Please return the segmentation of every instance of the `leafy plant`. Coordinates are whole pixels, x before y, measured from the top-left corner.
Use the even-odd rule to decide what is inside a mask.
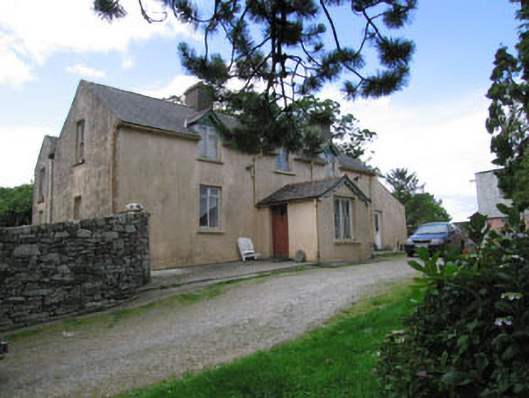
[[[425,298],[405,323],[406,327],[398,334],[389,335],[383,346],[379,369],[384,387],[384,395],[388,397],[527,397],[529,393],[529,365],[526,359],[529,354],[529,245],[529,236],[522,218],[518,217],[513,229],[506,229],[504,233],[488,232],[485,218],[474,215],[471,225],[471,233],[482,242],[475,254],[452,256],[441,262],[437,255],[429,259],[427,251],[418,252],[425,265],[415,261],[409,264],[426,276],[422,284],[426,290]]]
[[[4,188],[0,187],[0,227],[11,227],[31,224],[33,196],[33,184],[26,184],[11,188]]]

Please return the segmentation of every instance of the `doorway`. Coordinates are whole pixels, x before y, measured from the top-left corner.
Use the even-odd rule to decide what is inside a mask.
[[[289,252],[288,229],[288,215],[287,206],[285,203],[284,205],[273,206],[271,207],[272,221],[272,229],[273,251],[273,256],[277,258],[288,258]]]
[[[382,249],[381,230],[381,213],[379,212],[375,212],[374,214],[374,218],[375,230],[374,228],[375,236],[375,243],[377,247],[378,251]]]

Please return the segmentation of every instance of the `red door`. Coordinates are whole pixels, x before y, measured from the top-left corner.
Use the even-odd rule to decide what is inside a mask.
[[[287,205],[271,206],[272,218],[273,249],[273,257],[287,258],[289,253],[288,234],[288,220]]]

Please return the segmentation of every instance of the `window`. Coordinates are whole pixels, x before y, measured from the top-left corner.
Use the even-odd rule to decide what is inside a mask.
[[[326,162],[326,163],[324,167],[325,176],[328,177],[333,177],[337,176],[336,168],[336,164],[334,156],[325,153],[324,158]]]
[[[79,218],[80,220],[81,212],[81,206],[82,200],[81,196],[77,196],[74,200],[74,219],[78,220]]]
[[[198,125],[197,129],[202,139],[200,140],[199,145],[199,156],[206,159],[219,160],[219,139],[218,134],[214,128],[209,126],[203,125]]]
[[[281,171],[290,171],[289,154],[289,153],[286,149],[282,148],[281,148],[277,150],[277,153],[275,161],[275,166],[276,170]]]
[[[200,212],[199,225],[201,229],[206,229],[216,230],[220,229],[220,188],[217,187],[201,185],[200,188]]]
[[[335,232],[335,240],[353,240],[352,207],[352,200],[347,198],[334,198],[334,210]]]
[[[43,166],[40,170],[39,174],[38,187],[38,202],[44,202],[45,198],[45,180],[46,174],[45,169]]]
[[[80,119],[77,123],[76,128],[76,163],[80,163],[84,162],[84,148],[85,144],[84,139],[84,135],[85,121]]]

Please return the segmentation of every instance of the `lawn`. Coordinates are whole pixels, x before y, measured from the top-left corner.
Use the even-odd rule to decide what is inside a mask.
[[[377,350],[385,336],[392,331],[401,327],[402,317],[413,309],[412,290],[409,286],[400,286],[389,289],[384,294],[360,302],[339,314],[322,327],[307,333],[297,340],[276,347],[270,351],[257,353],[228,364],[209,369],[197,374],[187,374],[182,379],[167,381],[120,395],[121,398],[160,398],[181,397],[190,398],[213,397],[217,398],[262,397],[343,397],[373,398],[379,397],[379,383],[375,370],[377,359]]]

